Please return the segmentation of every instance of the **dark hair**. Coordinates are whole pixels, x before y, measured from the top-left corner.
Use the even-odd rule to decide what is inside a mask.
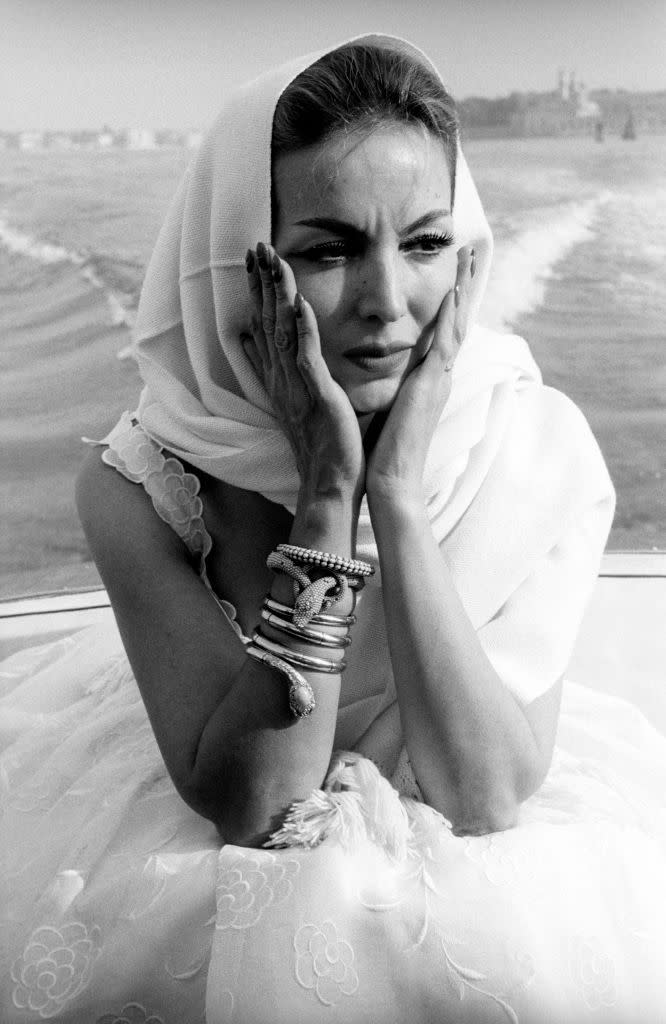
[[[455,104],[436,75],[425,64],[402,52],[364,43],[350,43],[328,53],[299,74],[284,91],[277,104],[273,121],[272,142],[273,164],[278,157],[324,141],[338,131],[370,130],[388,121],[422,125],[443,143],[451,180],[451,203],[454,197],[458,132],[459,124]],[[273,221],[277,211],[273,201]]]

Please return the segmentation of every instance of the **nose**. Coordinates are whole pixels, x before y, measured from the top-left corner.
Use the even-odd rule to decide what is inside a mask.
[[[366,258],[361,269],[358,300],[358,313],[364,319],[376,319],[384,323],[395,322],[403,316],[407,309],[406,296],[399,263],[399,256],[390,252],[383,252]]]

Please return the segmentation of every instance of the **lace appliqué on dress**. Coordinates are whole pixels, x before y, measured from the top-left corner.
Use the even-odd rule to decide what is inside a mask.
[[[141,484],[150,497],[156,512],[181,538],[192,555],[197,559],[199,575],[228,619],[236,633],[244,642],[248,642],[236,620],[236,609],[231,603],[217,597],[212,589],[206,570],[206,559],[212,548],[212,541],[203,519],[203,504],[199,496],[200,482],[194,474],[186,472],[181,462],[173,456],[165,457],[161,446],[151,439],[133,419],[129,412],[125,412],[114,429],[102,443],[83,438],[87,443],[108,445],[102,454],[102,461],[114,468],[131,482]]]

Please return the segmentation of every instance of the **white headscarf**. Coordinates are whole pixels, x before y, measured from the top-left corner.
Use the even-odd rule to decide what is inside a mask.
[[[175,454],[208,473],[237,486],[258,491],[293,510],[299,485],[294,458],[269,401],[239,342],[241,331],[249,328],[250,308],[244,259],[247,249],[271,238],[271,138],[273,115],[279,97],[295,76],[323,55],[315,53],[292,61],[237,90],[228,99],[181,184],[161,232],[146,275],[135,332],[136,352],[145,384],[138,415],[143,430]],[[487,363],[485,345],[466,345],[455,369],[453,392],[445,414],[447,425],[446,459],[467,451],[483,432],[488,395],[497,380],[522,376],[538,380],[538,373],[525,345],[493,341],[492,363]],[[492,253],[492,236],[465,160],[459,151],[454,212],[454,233],[457,245],[475,244],[477,268],[470,295],[471,317],[475,315],[483,295]],[[432,68],[424,55],[410,44],[383,35],[361,40],[409,53]],[[442,466],[434,465],[437,490],[442,488]],[[469,401],[478,399],[473,412]]]
[[[299,482],[294,456],[263,388],[240,344],[240,333],[249,328],[250,308],[244,259],[247,249],[271,238],[271,137],[274,112],[279,97],[293,79],[328,50],[298,58],[259,77],[230,95],[183,179],[160,234],[144,282],[135,334],[136,352],[145,386],[137,414],[143,430],[166,449],[212,476],[295,509]],[[507,633],[505,620],[490,621],[562,537],[563,523],[570,523],[574,507],[603,499],[612,510],[612,488],[589,430],[581,442],[580,413],[569,417],[573,437],[544,454],[543,446],[525,444],[530,432],[545,430],[538,403],[515,432],[518,396],[542,387],[540,374],[523,339],[474,327],[468,333],[454,366],[452,391],[432,440],[424,472],[427,509],[434,535],[441,544],[468,612],[478,630],[486,623],[490,657],[512,661],[511,647],[522,649],[522,665],[503,664],[505,677],[516,676],[513,691],[529,695],[550,685],[573,643],[571,624],[582,611],[609,524],[607,512],[598,520],[601,543],[591,541],[578,567],[586,581],[561,624],[552,626],[548,644],[538,620],[538,648],[528,660],[523,618],[553,614],[553,607],[540,609],[535,591],[526,592],[527,605],[514,602]],[[471,322],[479,309],[492,255],[492,235],[464,157],[459,150],[453,215],[456,244],[476,247],[476,269],[470,298]],[[357,553],[377,565],[377,550],[365,499],[359,519]],[[408,54],[438,74],[422,51],[401,39],[374,35],[357,39]],[[513,506],[507,487],[519,487],[518,503]],[[540,491],[527,500],[532,480],[539,480]],[[482,551],[486,560],[482,579],[476,561]],[[571,448],[587,453],[573,466]],[[552,459],[552,472],[544,473],[543,458]]]

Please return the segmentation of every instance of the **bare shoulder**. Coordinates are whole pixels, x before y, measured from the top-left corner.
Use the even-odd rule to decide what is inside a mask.
[[[171,566],[193,569],[195,564],[181,539],[158,515],[143,487],[129,481],[113,468],[102,461],[101,450],[97,448],[88,453],[77,479],[76,495],[79,514],[94,557],[113,602],[115,591],[124,589],[128,574],[147,580],[157,572],[163,579]],[[237,488],[214,479],[186,464],[185,468],[199,478],[204,522],[212,540],[212,549],[207,561],[208,577],[217,596],[231,602],[236,607],[240,624],[245,631],[256,623],[257,611],[270,584],[270,574],[266,567],[266,558],[277,543],[288,538],[292,520],[291,513],[257,493]]]
[[[104,576],[102,564],[114,558],[127,558],[131,563],[140,549],[146,558],[158,551],[166,558],[184,559],[184,548],[178,536],[157,516],[150,500],[142,487],[129,481],[113,468],[102,461],[102,448],[89,449],[78,474],[76,484],[76,502],[79,515],[94,557]]]

